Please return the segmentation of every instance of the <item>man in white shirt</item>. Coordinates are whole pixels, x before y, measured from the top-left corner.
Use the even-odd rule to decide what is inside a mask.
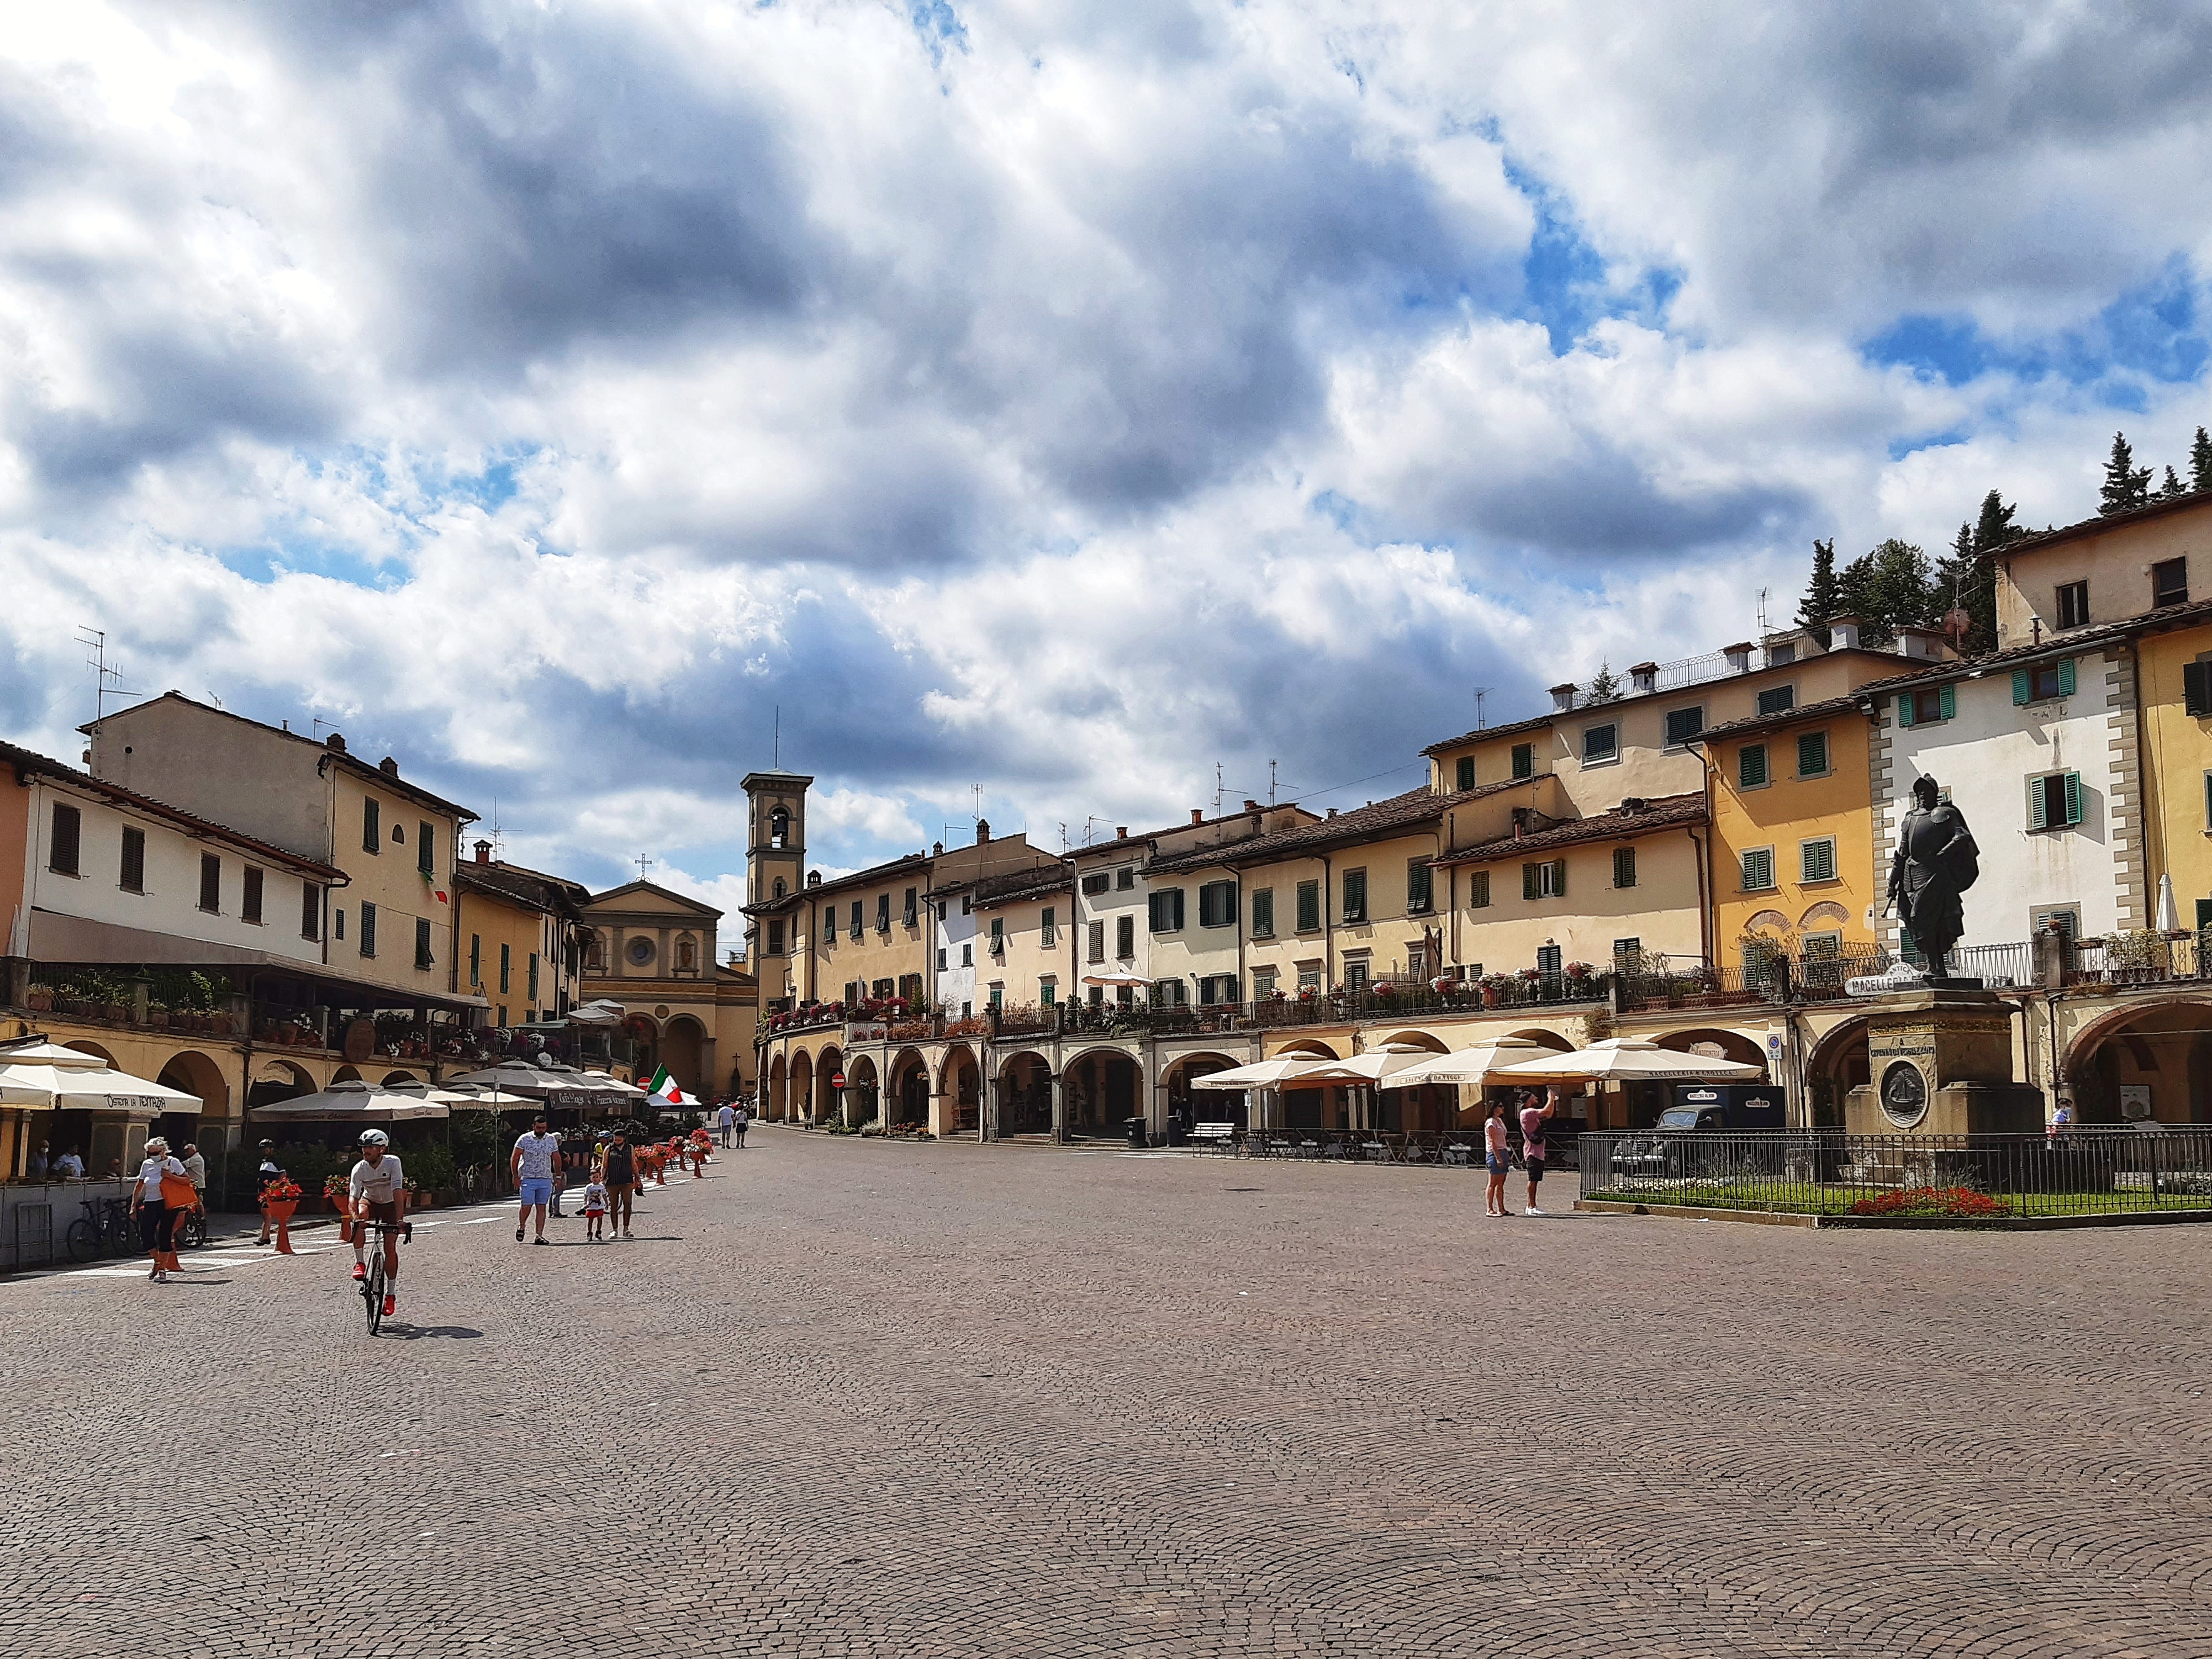
[[[63,1153],[55,1166],[56,1173],[63,1178],[81,1180],[85,1178],[84,1164],[75,1147],[71,1146]]]
[[[734,1107],[726,1101],[720,1107],[717,1115],[720,1145],[726,1148],[732,1145],[732,1133],[737,1114]]]
[[[197,1199],[196,1210],[204,1215],[207,1170],[206,1160],[194,1144],[187,1144],[182,1161],[188,1178],[193,1187]]]
[[[553,1199],[561,1145],[558,1138],[548,1133],[546,1117],[541,1113],[534,1119],[532,1130],[517,1139],[511,1158],[511,1176],[516,1182],[520,1201],[515,1241],[522,1243],[534,1209],[537,1245],[546,1244],[544,1231],[547,1209]]]
[[[398,1228],[404,1219],[406,1192],[400,1159],[388,1151],[388,1137],[381,1130],[368,1129],[361,1136],[362,1158],[353,1166],[349,1182],[349,1197],[357,1219],[388,1223],[392,1230],[382,1234],[387,1289],[382,1311],[387,1318],[396,1312],[396,1281],[399,1268]],[[365,1248],[370,1228],[355,1228],[356,1281],[367,1278]]]

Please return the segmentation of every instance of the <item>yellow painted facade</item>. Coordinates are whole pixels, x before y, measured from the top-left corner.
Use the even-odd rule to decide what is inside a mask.
[[[1045,1008],[1077,996],[1077,979],[1071,953],[1072,884],[1062,882],[1040,891],[1030,884],[1005,897],[980,897],[975,903],[977,1006],[988,1006],[995,1001],[1006,1009]]]
[[[1465,975],[1517,973],[1538,966],[1541,951],[1557,949],[1562,963],[1585,963],[1605,973],[1619,950],[1695,957],[1702,956],[1704,927],[1700,904],[1703,823],[1670,823],[1648,828],[1607,817],[1593,840],[1520,847],[1508,841],[1460,855],[1435,878],[1451,919],[1447,944]],[[1564,865],[1564,891],[1557,867]]]
[[[2196,663],[2212,664],[2212,622],[2147,634],[2138,644],[2137,684],[2142,724],[2142,761],[2148,826],[2148,865],[2154,895],[2160,873],[2172,875],[2179,926],[2189,929],[2212,927],[2212,717],[2189,713],[2185,691],[2185,667]]]

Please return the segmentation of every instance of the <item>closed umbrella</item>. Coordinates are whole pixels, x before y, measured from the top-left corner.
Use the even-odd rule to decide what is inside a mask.
[[[2179,931],[2178,908],[2172,880],[2170,873],[2161,873],[2159,880],[2155,925],[2160,933],[2172,933]]]
[[[1667,1049],[1643,1039],[1613,1038],[1596,1042],[1585,1049],[1519,1061],[1498,1068],[1493,1074],[1499,1080],[1534,1082],[1611,1081],[1740,1080],[1762,1077],[1765,1068],[1758,1065]]]

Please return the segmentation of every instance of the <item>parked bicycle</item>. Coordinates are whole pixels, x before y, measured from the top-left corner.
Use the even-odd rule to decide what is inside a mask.
[[[110,1255],[136,1254],[138,1249],[138,1238],[127,1200],[112,1198],[81,1200],[86,1215],[70,1223],[64,1236],[65,1248],[71,1261],[80,1263]]]
[[[203,1249],[206,1247],[209,1237],[206,1216],[204,1209],[182,1212],[173,1224],[172,1241],[175,1248]]]

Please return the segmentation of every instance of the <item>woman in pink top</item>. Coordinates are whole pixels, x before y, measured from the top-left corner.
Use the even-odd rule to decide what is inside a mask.
[[[1486,1165],[1488,1175],[1486,1215],[1502,1217],[1510,1214],[1505,1200],[1505,1185],[1510,1169],[1504,1102],[1495,1097],[1490,1103],[1485,1126]]]

